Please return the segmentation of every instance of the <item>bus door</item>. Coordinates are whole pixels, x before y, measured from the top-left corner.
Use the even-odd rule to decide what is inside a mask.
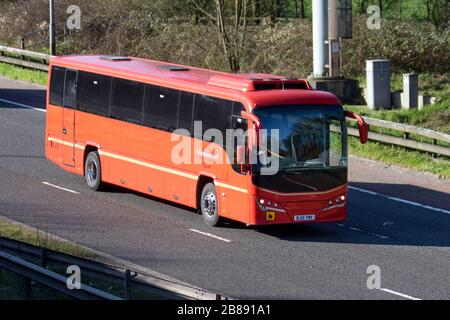
[[[66,71],[65,80],[63,102],[62,136],[63,143],[62,150],[62,156],[63,164],[70,166],[75,166],[75,99],[76,93],[77,71],[67,69]]]
[[[248,210],[244,204],[248,203],[248,199],[245,193],[239,190],[247,190],[248,186],[248,174],[241,172],[241,164],[238,163],[238,146],[245,147],[247,150],[248,140],[245,134],[248,129],[248,120],[233,114],[231,121],[231,129],[235,130],[235,135],[231,146],[227,146],[231,162],[227,177],[227,183],[235,188],[230,188],[225,191],[226,196],[221,197],[222,205],[221,214],[226,217],[233,218],[239,221],[246,221]],[[248,153],[245,157],[248,159]]]

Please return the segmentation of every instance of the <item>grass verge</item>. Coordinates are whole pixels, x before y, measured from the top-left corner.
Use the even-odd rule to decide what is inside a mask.
[[[48,234],[32,228],[28,229],[22,225],[13,223],[3,219],[0,216],[0,236],[14,240],[23,242],[37,246],[64,253],[80,257],[88,257],[89,253],[84,249],[73,244],[72,243],[60,240]]]
[[[403,110],[399,109],[393,110],[371,110],[364,106],[345,106],[345,109],[355,112],[363,116],[389,121],[412,125],[450,134],[450,98],[449,101],[429,106],[422,110],[412,109],[414,110]]]
[[[41,71],[22,68],[4,63],[0,63],[0,75],[7,77],[13,80],[20,80],[42,85],[46,85],[48,73]]]

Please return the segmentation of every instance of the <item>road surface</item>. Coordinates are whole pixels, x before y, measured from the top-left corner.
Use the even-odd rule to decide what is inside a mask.
[[[106,192],[92,192],[85,186],[83,178],[63,171],[45,159],[44,150],[45,110],[45,88],[20,82],[0,78],[0,215],[35,227],[92,248],[141,265],[198,286],[236,298],[255,299],[450,299],[450,183],[425,174],[416,173],[353,157],[350,162],[350,183],[348,220],[344,223],[297,225],[251,228],[231,223],[219,228],[210,228],[204,224],[201,217],[191,210],[123,189],[110,187]],[[372,265],[379,266],[381,271],[381,289],[368,290],[367,285],[367,268]]]

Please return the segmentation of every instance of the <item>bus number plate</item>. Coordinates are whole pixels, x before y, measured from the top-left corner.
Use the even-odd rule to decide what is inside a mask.
[[[294,221],[299,222],[310,221],[314,221],[316,218],[314,214],[309,214],[307,215],[295,215],[294,217]]]

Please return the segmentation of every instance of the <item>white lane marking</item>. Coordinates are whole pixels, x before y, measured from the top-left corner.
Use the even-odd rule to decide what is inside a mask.
[[[368,231],[360,229],[355,227],[347,226],[343,224],[339,223],[336,223],[334,224],[340,227],[355,231],[368,234],[369,235],[374,236],[381,239],[387,239],[390,237],[382,235]]]
[[[427,205],[403,199],[397,197],[393,197],[379,193],[360,188],[352,186],[350,186],[347,188],[354,190],[365,193],[382,197],[395,201],[415,206],[434,211],[444,213],[450,215],[450,211],[448,210],[443,209],[434,207]]]
[[[48,182],[42,182],[42,184],[55,188],[61,190],[75,194],[80,194],[79,192],[69,189],[55,185]]]
[[[24,108],[31,109],[42,112],[47,112],[47,110],[45,109],[36,108],[31,106],[15,102],[3,99],[0,99],[0,102],[2,102],[14,105],[20,107]]]
[[[407,295],[396,291],[385,288],[381,288],[378,290],[381,290],[385,292],[399,296],[407,299],[414,300],[422,300],[422,299]]]
[[[231,242],[231,240],[218,236],[214,235],[210,233],[200,231],[196,229],[188,229],[191,231],[200,234],[210,237],[229,243]]]

